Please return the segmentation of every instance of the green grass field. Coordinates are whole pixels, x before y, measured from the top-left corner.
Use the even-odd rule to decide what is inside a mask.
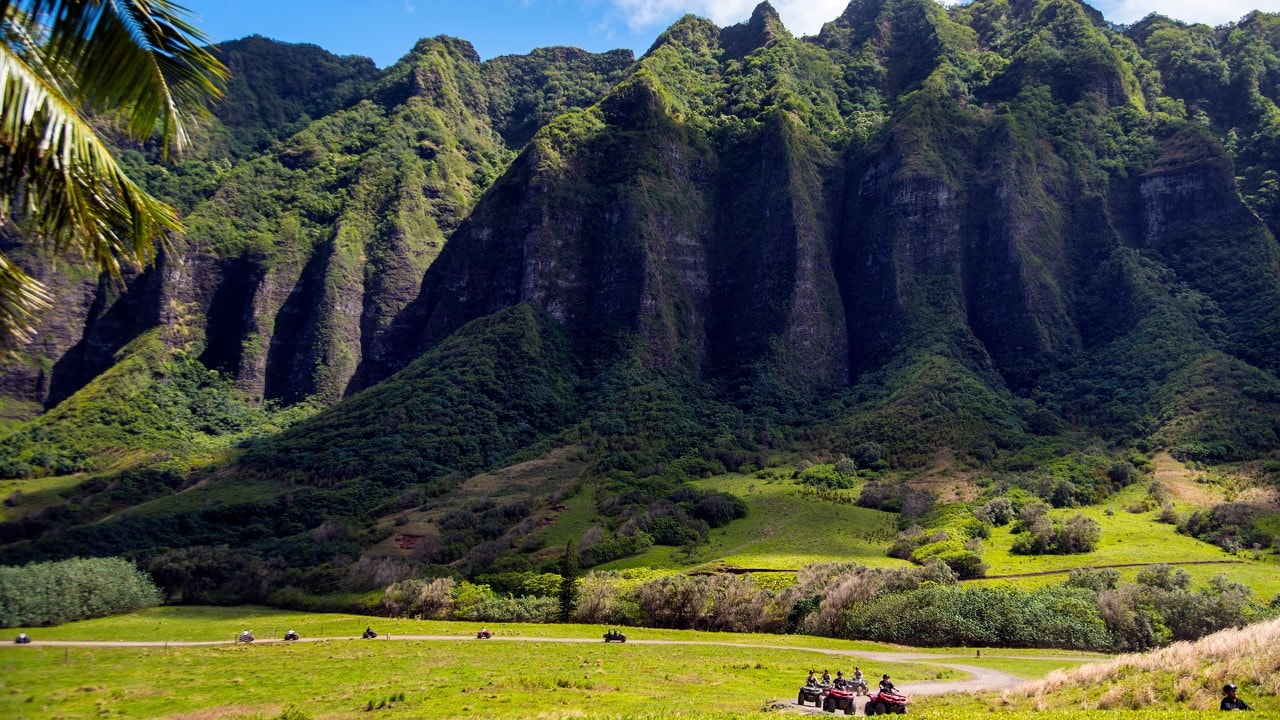
[[[896,515],[802,496],[798,486],[789,480],[766,480],[736,473],[695,482],[696,487],[730,492],[746,500],[750,515],[711,532],[710,541],[689,557],[682,548],[655,546],[638,555],[599,566],[603,570],[649,567],[684,571],[728,567],[793,570],[815,562],[853,562],[882,567],[905,566],[909,563],[885,555],[897,532]],[[1122,564],[1209,562],[1213,564],[1183,566],[1200,585],[1223,571],[1232,579],[1250,586],[1264,604],[1280,593],[1280,557],[1270,551],[1229,554],[1214,546],[1176,532],[1174,526],[1155,522],[1156,512],[1130,513],[1125,509],[1145,497],[1145,486],[1134,484],[1099,505],[1051,511],[1056,517],[1082,513],[1100,522],[1103,534],[1098,549],[1088,554],[1024,556],[1010,553],[1014,537],[1009,526],[996,528],[984,543],[983,559],[988,565],[988,576],[1054,573],[1003,579],[997,577],[969,582],[1011,584],[1025,589],[1064,582],[1070,569]],[[594,523],[594,504],[590,493],[584,492],[569,499],[559,522],[547,531],[547,537],[560,546],[575,531],[582,533]],[[1131,581],[1140,568],[1120,569],[1122,576]]]
[[[401,621],[345,615],[310,615],[257,608],[170,608],[30,630],[35,640],[225,640],[250,627],[261,640],[291,627],[307,638],[348,635],[350,639],[248,645],[117,647],[0,645],[0,717],[11,718],[274,718],[292,704],[316,718],[363,717],[369,704],[390,703],[394,716],[418,718],[713,715],[717,713],[752,715],[774,702],[789,701],[808,668],[850,669],[856,663],[871,673],[887,672],[908,689],[913,681],[964,679],[963,672],[935,664],[880,661],[845,653],[886,650],[888,646],[795,636],[769,636],[630,629],[626,645],[596,643],[601,627],[576,625],[489,625],[498,637],[588,638],[588,643],[473,639],[474,623]],[[1025,677],[1039,677],[1055,668],[1075,666],[1080,658],[1023,661],[992,657],[980,662]],[[353,637],[369,623],[379,630],[383,638],[365,641]],[[396,640],[407,634],[450,636],[456,640]],[[710,642],[715,644],[639,644],[635,640]],[[968,659],[941,659],[937,661],[972,664]]]
[[[1248,585],[1262,602],[1267,602],[1280,593],[1280,565],[1275,554],[1269,551],[1260,554],[1261,560],[1254,560],[1252,552],[1229,554],[1217,547],[1177,533],[1174,526],[1155,522],[1156,512],[1130,513],[1125,509],[1146,494],[1143,488],[1132,485],[1100,505],[1079,508],[1052,510],[1051,515],[1064,517],[1080,513],[1097,520],[1102,528],[1101,542],[1094,552],[1078,555],[1015,555],[1009,552],[1014,539],[1009,526],[995,528],[985,545],[983,559],[989,566],[987,574],[991,576],[1070,570],[1077,567],[1143,563],[1179,563],[1211,561],[1215,564],[1183,566],[1192,576],[1194,582],[1202,584],[1219,573],[1225,573],[1234,580]],[[1000,581],[992,579],[978,582],[1009,582],[1024,587],[1061,583],[1067,578],[1064,573]],[[1132,580],[1138,569],[1121,569],[1122,576]]]
[[[905,566],[906,562],[888,557],[884,554],[897,532],[896,515],[851,505],[836,504],[802,496],[798,485],[790,480],[766,480],[747,475],[731,474],[694,482],[695,487],[731,492],[747,502],[749,515],[711,532],[709,542],[687,558],[681,548],[656,546],[639,555],[604,565],[600,569],[621,569],[639,567],[693,569],[728,567],[792,570],[817,562],[854,561],[873,566]]]
[[[19,519],[64,502],[68,493],[89,477],[83,474],[29,479],[12,479],[0,480],[0,500],[10,498],[16,490],[21,493],[21,499],[15,506],[0,502],[0,522]]]

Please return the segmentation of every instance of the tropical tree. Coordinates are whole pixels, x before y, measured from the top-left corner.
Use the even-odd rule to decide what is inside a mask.
[[[167,0],[0,0],[0,232],[6,240],[27,246],[46,264],[78,256],[118,280],[124,266],[137,268],[154,260],[157,250],[181,225],[174,209],[145,192],[126,175],[90,119],[113,123],[135,139],[148,140],[158,131],[165,155],[187,145],[187,126],[205,110],[205,103],[220,96],[226,70],[207,49],[208,39],[189,22],[189,10]],[[0,346],[11,347],[30,335],[36,313],[49,302],[43,285],[0,251]]]

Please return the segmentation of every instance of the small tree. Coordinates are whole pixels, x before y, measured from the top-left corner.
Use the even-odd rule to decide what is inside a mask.
[[[560,605],[560,620],[566,623],[571,619],[576,606],[577,594],[576,580],[579,569],[579,560],[574,542],[571,538],[567,543],[561,562],[561,572],[562,582],[559,595]]]

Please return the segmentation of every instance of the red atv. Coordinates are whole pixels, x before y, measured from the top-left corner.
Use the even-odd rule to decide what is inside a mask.
[[[908,698],[895,692],[881,690],[876,694],[869,696],[864,713],[868,716],[891,713],[904,714],[907,710]]]
[[[492,637],[492,633],[486,629],[478,631],[476,635],[477,639],[489,639]]]
[[[843,710],[846,715],[854,715],[856,711],[855,694],[852,690],[845,688],[834,688],[828,691],[822,702],[822,709],[826,712],[833,713],[837,710]]]

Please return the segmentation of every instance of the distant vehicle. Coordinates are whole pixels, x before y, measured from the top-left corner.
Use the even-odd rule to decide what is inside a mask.
[[[833,688],[827,692],[822,701],[822,709],[826,712],[833,713],[837,710],[843,710],[847,716],[856,714],[855,694],[852,690]]]
[[[294,641],[299,640],[299,634],[292,630],[289,630],[284,636],[283,640],[290,641]]]
[[[612,629],[603,634],[605,643],[612,642],[626,643],[626,635],[618,630]]]
[[[246,644],[251,643],[256,639],[250,630],[246,630],[237,637],[236,642]]]
[[[492,633],[486,629],[481,629],[483,630],[478,631],[476,635],[477,639],[489,639],[492,637]]]
[[[818,684],[813,685],[805,684],[800,687],[797,699],[797,705],[804,706],[809,702],[813,703],[814,707],[822,707],[823,698],[830,688],[829,686]]]
[[[864,711],[867,716],[888,714],[889,713],[904,714],[907,708],[908,698],[904,695],[889,691],[879,691],[878,693],[869,697]]]
[[[25,633],[19,633],[15,640],[15,644],[28,644],[31,642],[31,638]]]
[[[378,633],[370,628],[366,628],[366,629],[362,635],[362,639],[372,639],[377,637]]]
[[[869,695],[869,689],[865,679],[853,679],[847,681],[850,687],[856,694],[863,695]]]

